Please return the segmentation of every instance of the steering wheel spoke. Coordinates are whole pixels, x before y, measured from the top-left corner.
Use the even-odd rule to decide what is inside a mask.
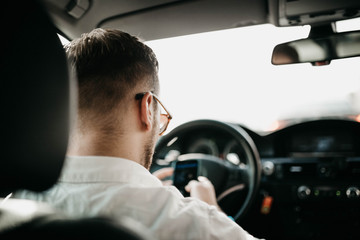
[[[231,185],[240,184],[249,185],[249,184],[251,180],[251,169],[249,169],[246,165],[245,167],[237,168],[233,168],[229,170],[229,176],[228,183]]]

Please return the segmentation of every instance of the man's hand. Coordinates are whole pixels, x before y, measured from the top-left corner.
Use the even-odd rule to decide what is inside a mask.
[[[215,190],[213,184],[206,177],[200,176],[199,175],[198,180],[198,181],[194,180],[190,181],[186,187],[185,185],[185,190],[190,193],[190,196],[201,200],[205,202],[218,208],[219,211],[222,211],[220,207],[218,206],[216,198]]]
[[[213,185],[208,178],[202,176],[198,176],[198,181],[194,180],[191,181],[185,186],[185,190],[190,193],[190,196],[196,198],[216,207],[220,211],[222,211],[218,204],[217,205],[215,190]],[[152,174],[161,180],[164,186],[168,186],[172,185],[172,180],[165,180],[164,182],[164,179],[173,175],[174,171],[174,169],[170,167],[166,167],[168,168],[163,168],[156,171],[152,173]]]
[[[173,184],[172,180],[164,180],[164,179],[173,175],[174,171],[174,169],[170,167],[166,167],[168,168],[162,168],[152,173],[155,176],[162,181],[162,182],[164,186],[169,186]]]

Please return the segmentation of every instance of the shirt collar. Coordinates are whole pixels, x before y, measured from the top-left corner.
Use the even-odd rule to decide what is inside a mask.
[[[81,183],[108,182],[127,183],[145,186],[161,186],[162,184],[160,180],[154,176],[145,168],[141,165],[133,161],[121,158],[100,156],[67,156],[59,181],[64,182]]]

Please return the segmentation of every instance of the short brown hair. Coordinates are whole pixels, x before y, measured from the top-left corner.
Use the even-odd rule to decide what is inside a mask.
[[[82,34],[80,38],[74,40],[65,47],[68,57],[77,74],[79,89],[79,112],[96,112],[96,114],[105,115],[111,113],[113,109],[117,107],[119,103],[126,95],[132,89],[138,84],[144,81],[145,86],[151,86],[153,91],[158,91],[158,62],[153,51],[136,37],[116,29],[104,29],[98,28],[86,34]]]

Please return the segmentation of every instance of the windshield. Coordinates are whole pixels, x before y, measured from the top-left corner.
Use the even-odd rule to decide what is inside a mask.
[[[159,74],[161,87],[160,97],[174,117],[169,126],[169,130],[187,121],[206,118],[238,123],[259,133],[267,133],[297,122],[313,119],[336,117],[356,119],[360,111],[360,57],[332,61],[329,66],[314,67],[309,64],[300,64],[277,66],[271,65],[271,56],[274,46],[280,43],[307,37],[310,30],[310,26],[280,28],[268,24],[192,35],[146,42],[157,54],[160,66]]]

